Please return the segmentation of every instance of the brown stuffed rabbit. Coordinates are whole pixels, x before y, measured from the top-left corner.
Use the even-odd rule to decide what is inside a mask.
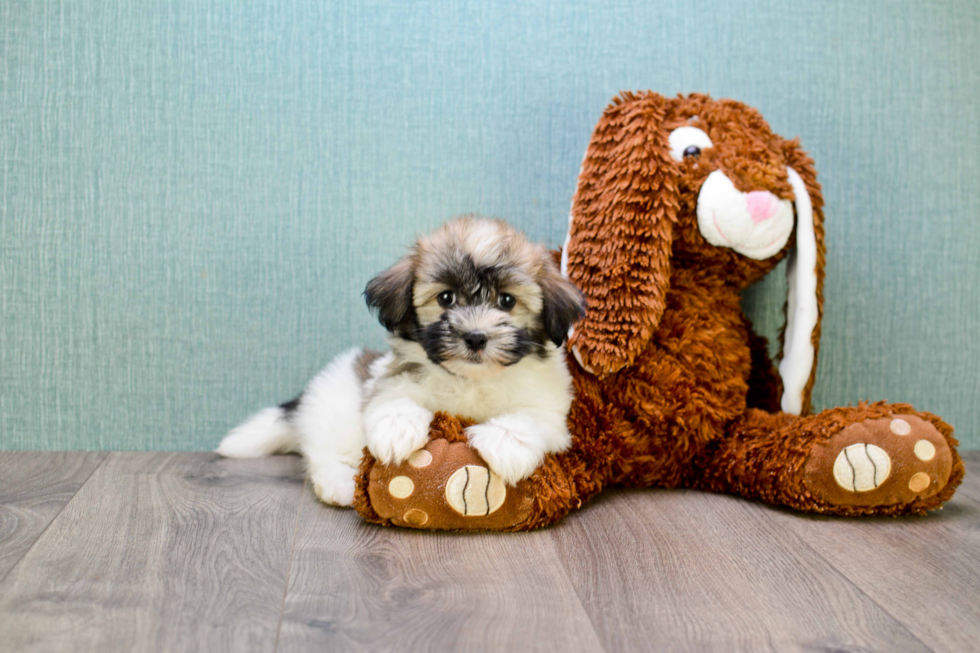
[[[606,486],[684,487],[734,493],[805,511],[845,515],[922,514],[950,499],[965,472],[949,425],[906,404],[861,404],[808,416],[819,345],[824,271],[823,203],[813,164],[796,141],[787,141],[773,133],[757,111],[741,103],[695,95],[670,99],[649,92],[622,94],[606,109],[591,138],[573,203],[569,233],[561,258],[563,272],[584,291],[590,308],[567,341],[576,394],[569,418],[573,449],[548,459],[531,478],[507,489],[494,484],[494,497],[470,511],[453,479],[467,469],[466,478],[485,478],[487,497],[493,476],[466,443],[458,418],[437,414],[425,466],[381,467],[365,456],[355,505],[368,520],[410,527],[521,530],[552,523]],[[765,340],[754,333],[740,306],[740,291],[761,278],[788,255],[789,292],[781,361],[777,373],[768,357]],[[398,500],[387,492],[389,481],[407,475],[419,491]]]

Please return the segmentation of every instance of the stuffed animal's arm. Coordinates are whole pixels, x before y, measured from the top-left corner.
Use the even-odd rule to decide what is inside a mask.
[[[745,319],[746,326],[749,336],[749,344],[751,355],[751,367],[747,400],[748,407],[761,409],[771,413],[780,412],[780,399],[782,395],[782,382],[777,370],[769,356],[767,339],[755,333],[750,323]]]

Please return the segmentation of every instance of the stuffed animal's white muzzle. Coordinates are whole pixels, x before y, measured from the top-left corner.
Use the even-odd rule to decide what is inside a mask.
[[[716,246],[730,248],[748,258],[762,260],[777,254],[786,244],[794,228],[794,214],[792,204],[789,200],[782,200],[767,191],[740,192],[722,171],[716,170],[709,175],[703,184],[698,195],[697,214],[699,231],[708,243]]]

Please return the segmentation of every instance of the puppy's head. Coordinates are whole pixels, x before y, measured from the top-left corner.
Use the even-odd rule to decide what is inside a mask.
[[[404,258],[369,282],[365,294],[368,306],[377,312],[381,323],[397,337],[418,342],[430,360],[457,375],[478,376],[499,371],[529,355],[548,356],[548,341],[560,347],[571,325],[584,315],[585,303],[580,291],[560,274],[547,249],[532,243],[504,221],[466,217],[449,222],[433,233],[419,238]]]

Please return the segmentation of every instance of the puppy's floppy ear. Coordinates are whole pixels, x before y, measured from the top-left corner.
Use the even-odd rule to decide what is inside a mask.
[[[414,259],[408,254],[368,283],[364,293],[368,307],[377,311],[380,323],[389,331],[394,333],[401,328],[410,326],[414,313],[413,301]]]
[[[663,123],[670,102],[658,94],[648,92],[638,94],[624,93],[608,107],[595,128],[582,167],[572,207],[570,229],[564,253],[563,271],[585,293],[589,311],[569,339],[569,347],[582,366],[601,377],[630,365],[655,332],[663,314],[670,275],[670,258],[679,202],[677,191],[678,168],[670,156],[669,138]]]
[[[797,139],[785,143],[783,149],[790,180],[795,195],[796,227],[796,246],[790,257],[787,268],[788,294],[785,307],[786,319],[780,335],[782,346],[779,369],[783,383],[782,410],[789,413],[806,415],[810,412],[812,391],[815,380],[823,311],[823,292],[826,252],[822,193],[811,158],[804,152]]]
[[[545,256],[544,264],[538,281],[542,294],[542,323],[550,340],[558,347],[565,341],[570,327],[585,315],[586,305],[585,297],[575,285],[563,277],[549,252]]]

